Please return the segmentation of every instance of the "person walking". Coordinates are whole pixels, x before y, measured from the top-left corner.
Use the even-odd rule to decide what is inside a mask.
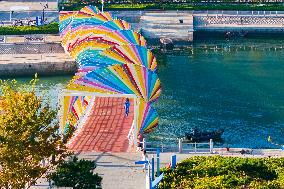
[[[125,110],[125,116],[127,117],[129,113],[130,103],[129,98],[126,98],[124,106]]]
[[[143,151],[143,137],[141,133],[139,133],[137,137],[137,151]]]

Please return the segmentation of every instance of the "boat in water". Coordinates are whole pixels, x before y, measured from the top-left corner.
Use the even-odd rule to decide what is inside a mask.
[[[169,38],[162,38],[160,39],[161,47],[166,49],[167,50],[173,50],[174,46],[174,45],[173,41]]]
[[[192,128],[190,133],[186,133],[185,136],[186,139],[190,141],[195,142],[209,141],[210,139],[217,140],[221,140],[222,138],[222,134],[224,133],[224,129],[220,129],[213,131],[201,131],[196,128]]]

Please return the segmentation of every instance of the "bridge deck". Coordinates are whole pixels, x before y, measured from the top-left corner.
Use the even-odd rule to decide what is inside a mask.
[[[132,125],[134,117],[134,108],[132,99],[129,100],[131,105],[129,114],[126,118],[124,107],[125,98],[109,97],[96,97],[94,104],[91,110],[89,115],[79,131],[75,137],[72,141],[68,146],[70,150],[77,152],[85,152],[89,151],[104,152],[127,152],[129,145],[128,141],[127,136]]]

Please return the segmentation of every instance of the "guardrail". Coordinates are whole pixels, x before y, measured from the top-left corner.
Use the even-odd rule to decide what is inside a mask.
[[[50,35],[36,34],[33,34],[29,35],[0,35],[0,43],[5,43],[10,44],[15,43],[19,44],[21,43],[25,44],[30,43],[60,43],[61,40],[59,36],[57,35]]]
[[[284,15],[284,11],[243,11],[225,10],[196,10],[192,11],[192,13],[194,16],[203,15],[209,15],[226,16],[226,15],[233,16],[279,16]]]
[[[195,16],[194,19],[194,26],[198,26],[217,25],[264,25],[262,26],[269,25],[283,25],[284,23],[284,15],[280,17],[272,16],[262,16],[264,15],[258,16],[227,16],[229,15],[223,16],[213,16],[209,15],[211,16]]]
[[[142,148],[147,151],[152,152],[156,151],[158,149],[162,152],[169,152],[188,153],[213,153],[214,149],[214,143],[212,139],[208,140],[210,141],[208,142],[199,143],[186,140],[181,138],[176,140],[174,144],[172,145],[164,145],[163,143],[159,144],[158,145],[151,142],[147,142],[145,138],[142,139],[144,140],[139,143],[142,143]]]

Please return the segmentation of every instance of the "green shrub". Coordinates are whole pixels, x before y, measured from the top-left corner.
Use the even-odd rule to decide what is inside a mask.
[[[93,171],[96,167],[96,165],[94,161],[84,160],[85,159],[78,160],[78,158],[77,157],[73,157],[70,161],[64,162],[57,167],[56,172],[50,175],[49,178],[53,181],[55,186],[60,187],[73,187],[73,189],[100,189],[101,187],[101,183],[102,179],[98,174],[94,174]]]
[[[172,170],[165,168],[161,170],[165,175],[159,186],[160,189],[166,189],[173,188],[177,189],[182,188],[205,189],[209,188],[216,189],[221,189],[256,188],[279,189],[284,188],[284,158],[244,158],[228,157],[215,156],[211,157],[192,157],[178,164],[176,169]]]
[[[58,34],[59,32],[59,27],[58,23],[51,23],[51,24],[40,26],[14,26],[0,27],[0,35],[17,35],[34,34]]]

